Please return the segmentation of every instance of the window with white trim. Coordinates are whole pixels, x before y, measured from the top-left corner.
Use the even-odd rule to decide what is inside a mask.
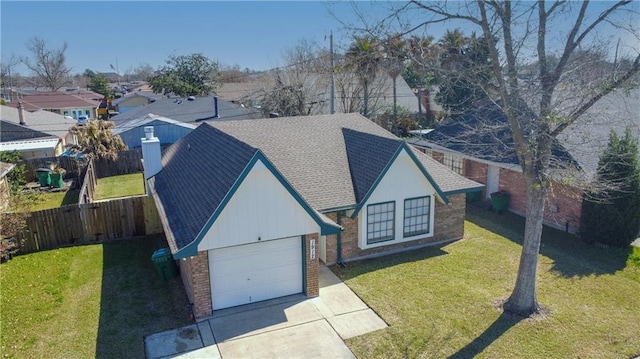
[[[461,175],[463,174],[463,158],[461,157],[446,153],[444,153],[442,157],[442,164],[444,165],[455,172]]]
[[[394,239],[395,224],[395,201],[373,204],[367,206],[367,244],[372,244],[380,242],[392,240]]]
[[[404,216],[403,237],[409,237],[428,233],[430,230],[430,212],[431,196],[426,196],[424,197],[405,199],[404,204]]]

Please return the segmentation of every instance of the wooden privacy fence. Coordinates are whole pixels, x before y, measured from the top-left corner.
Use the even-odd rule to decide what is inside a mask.
[[[65,178],[73,178],[77,177],[78,170],[83,164],[83,162],[71,157],[48,157],[46,158],[37,158],[24,160],[22,161],[25,165],[25,179],[29,182],[37,181],[36,170],[39,168],[48,168],[52,165],[58,165],[66,170]]]
[[[95,168],[94,161],[90,160],[85,170],[85,174],[82,181],[82,185],[80,189],[79,198],[79,204],[93,203],[93,198],[97,185],[97,180],[94,168]]]
[[[115,161],[97,158],[95,160],[95,168],[97,178],[101,178],[127,174],[142,172],[142,165],[141,161],[142,157],[142,149],[134,149],[132,150],[123,151],[118,153],[118,159]]]
[[[71,245],[97,243],[112,240],[162,233],[163,230],[153,197],[139,196],[87,204],[69,205],[58,208],[32,212],[26,223],[26,229],[19,233],[17,237],[21,253],[25,253],[57,248]]]

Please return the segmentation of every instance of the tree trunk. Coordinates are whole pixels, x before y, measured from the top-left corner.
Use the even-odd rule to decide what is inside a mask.
[[[538,257],[540,247],[542,231],[542,224],[544,209],[544,204],[547,190],[545,185],[541,183],[534,174],[525,174],[525,180],[527,184],[527,201],[526,216],[524,240],[517,277],[514,289],[511,295],[504,304],[503,308],[505,312],[518,315],[519,316],[528,317],[538,311],[539,307],[536,294],[536,284]]]

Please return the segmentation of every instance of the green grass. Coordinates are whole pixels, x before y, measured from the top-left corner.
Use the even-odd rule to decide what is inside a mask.
[[[360,358],[582,358],[629,358],[640,354],[640,250],[605,248],[588,245],[568,234],[545,228],[540,257],[537,284],[538,299],[549,311],[547,316],[523,320],[502,314],[497,303],[511,293],[517,271],[521,247],[523,219],[510,214],[498,215],[470,207],[467,213],[464,239],[442,247],[424,249],[350,264],[345,268],[332,268],[365,302],[390,325],[387,329],[347,340],[348,347]]]
[[[77,204],[79,199],[79,190],[75,189],[62,192],[42,192],[37,194],[37,198],[31,203],[33,203],[30,207],[30,211],[36,211],[54,208],[72,204]]]
[[[98,179],[94,198],[98,200],[105,199],[141,195],[145,194],[144,182],[142,173],[135,173],[133,174],[122,175],[102,178]]]
[[[143,336],[188,324],[188,302],[179,277],[166,282],[160,280],[150,259],[154,250],[167,245],[163,237],[151,237],[146,239],[117,241],[103,244],[72,247],[18,256],[6,263],[0,264],[1,308],[0,332],[1,338],[0,351],[5,358],[144,358]]]

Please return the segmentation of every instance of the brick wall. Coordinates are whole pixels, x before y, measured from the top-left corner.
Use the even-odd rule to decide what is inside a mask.
[[[383,246],[364,250],[358,247],[358,218],[352,219],[346,216],[342,216],[340,222],[344,229],[342,233],[342,261],[348,261],[360,258],[360,257],[377,255],[389,251],[396,251],[417,246],[444,241],[456,240],[462,238],[464,231],[465,205],[466,194],[460,194],[449,196],[450,203],[447,205],[443,204],[436,200],[434,219],[434,235],[431,237],[427,237],[411,241]],[[326,236],[326,254],[327,264],[334,264],[337,260],[337,235]],[[337,221],[337,213],[334,212],[325,214],[333,220]]]
[[[208,252],[198,252],[197,256],[189,258],[179,261],[181,276],[190,302],[193,303],[193,311],[196,319],[208,317],[212,315],[212,305],[210,279],[209,273],[208,256]]]
[[[310,297],[315,297],[319,295],[319,251],[318,244],[319,235],[316,233],[312,234],[307,234],[305,237],[305,249],[306,283],[306,288],[304,288],[305,294]],[[311,260],[311,246],[310,244],[313,239],[315,242],[315,257]]]
[[[556,182],[552,182],[550,191],[545,204],[544,220],[546,224],[562,230],[568,229],[572,233],[576,233],[579,227],[580,221],[582,202],[581,191],[573,187]],[[526,196],[524,175],[520,172],[506,169],[500,169],[500,190],[505,190],[511,194],[509,209],[517,214],[524,215],[526,212]]]
[[[487,179],[488,165],[483,163],[478,162],[467,159],[465,159],[464,172],[464,176],[479,183],[486,185]],[[486,188],[484,188],[482,193],[484,199],[486,195]]]

